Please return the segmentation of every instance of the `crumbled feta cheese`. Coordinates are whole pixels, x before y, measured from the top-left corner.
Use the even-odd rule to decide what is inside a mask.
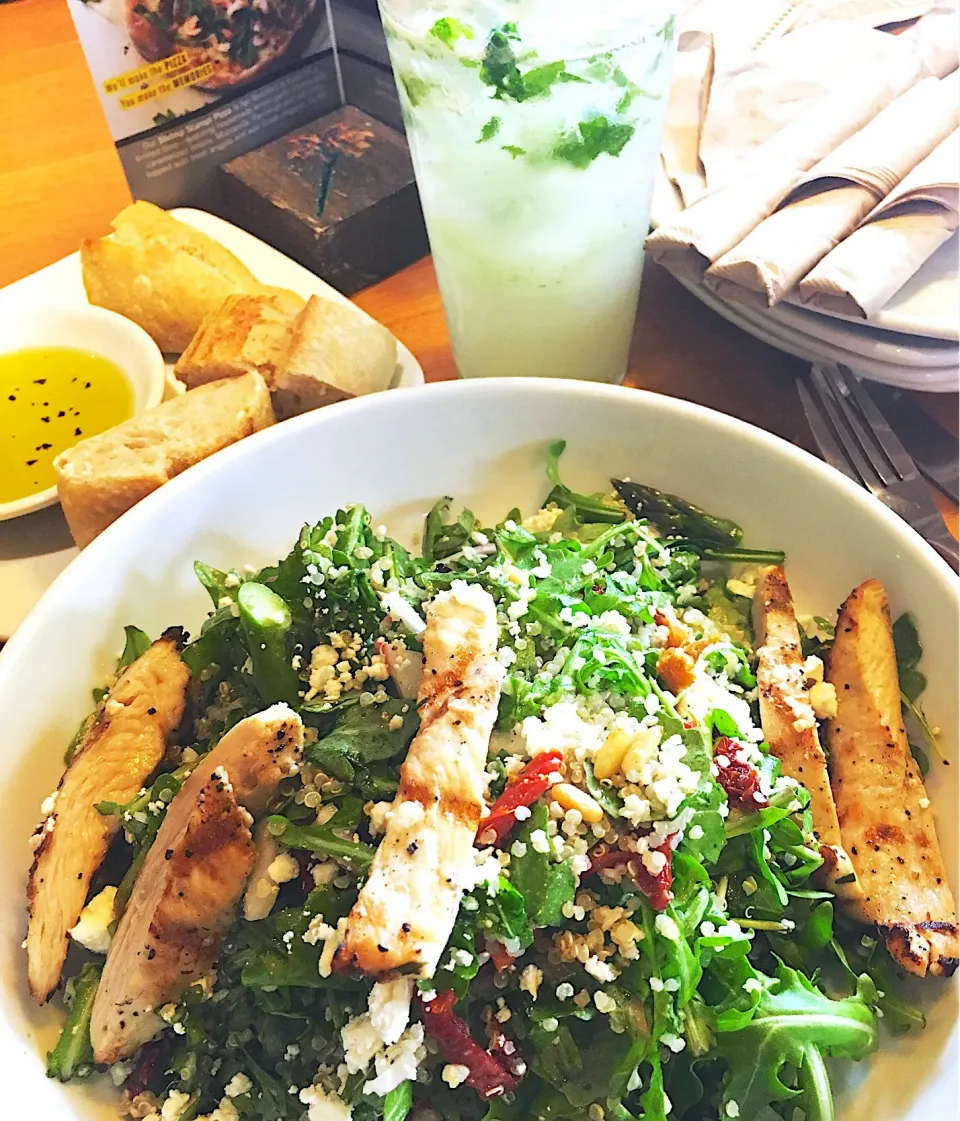
[[[726,1117],[731,1118],[738,1118],[740,1115],[740,1109],[738,1104],[735,1100],[731,1100],[726,1103],[724,1111]]]
[[[308,1121],[351,1121],[352,1112],[349,1106],[337,1095],[324,1090],[319,1086],[309,1086],[300,1090],[299,1099],[301,1103],[308,1106]]]
[[[191,1099],[190,1094],[172,1089],[163,1103],[160,1114],[162,1121],[179,1121],[190,1103]]]
[[[424,1029],[421,1023],[410,1025],[397,1042],[376,1054],[374,1060],[376,1077],[363,1084],[363,1093],[384,1096],[406,1081],[415,1081],[419,1064],[425,1056],[426,1050],[423,1045]]]
[[[470,1075],[470,1068],[462,1064],[445,1064],[441,1073],[442,1080],[452,1089],[454,1089],[463,1083]]]
[[[590,956],[584,965],[584,970],[601,983],[611,982],[615,979],[616,975],[610,965],[595,956]]]
[[[281,853],[270,863],[267,869],[267,875],[276,885],[292,881],[299,876],[299,865],[296,859],[289,853]]]
[[[559,749],[566,755],[581,759],[596,754],[604,741],[606,733],[602,725],[584,720],[576,701],[565,700],[550,706],[546,711],[543,718],[529,717],[522,721],[520,730],[527,754],[531,757],[546,751]]]
[[[368,1009],[372,1026],[386,1045],[392,1045],[398,1041],[409,1023],[410,1007],[413,991],[413,980],[402,978],[397,980],[377,983],[373,987],[368,998]]]
[[[657,932],[663,937],[672,941],[679,941],[680,933],[676,923],[670,916],[661,913],[656,916],[654,925]]]
[[[831,683],[823,681],[817,681],[809,690],[810,703],[817,718],[822,720],[836,718],[838,710],[835,686]]]
[[[118,888],[109,885],[84,907],[75,926],[68,931],[72,939],[92,952],[106,954],[109,950],[112,939],[109,928],[115,917],[115,900]]]
[[[253,1084],[250,1078],[244,1072],[237,1072],[226,1085],[224,1089],[224,1093],[229,1099],[247,1094],[253,1089]]]

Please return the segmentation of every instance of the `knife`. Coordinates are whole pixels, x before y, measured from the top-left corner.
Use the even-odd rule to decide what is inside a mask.
[[[873,381],[868,386],[861,381],[862,386],[875,401],[924,476],[955,503],[960,502],[960,460],[958,440],[918,406],[904,392]]]

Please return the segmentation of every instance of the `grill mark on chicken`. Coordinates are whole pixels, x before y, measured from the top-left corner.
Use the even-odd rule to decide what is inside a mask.
[[[27,936],[28,978],[31,993],[40,1004],[46,1001],[58,985],[68,946],[67,931],[75,925],[86,900],[91,880],[121,826],[119,818],[100,815],[95,805],[102,801],[127,802],[136,796],[164,756],[167,740],[181,721],[190,673],[178,654],[187,638],[182,628],[170,628],[122,673],[102,702],[59,783],[55,809],[41,825],[42,835],[29,874],[27,894],[29,919]]]
[[[841,609],[828,675],[838,691],[838,715],[828,726],[832,781],[842,833],[865,893],[856,917],[876,924],[892,956],[911,973],[950,976],[958,965],[958,933],[954,899],[947,880],[932,810],[903,728],[899,685],[888,601],[882,583],[870,579],[852,592]]]
[[[236,724],[200,762],[172,801],[140,872],[110,948],[91,1017],[91,1036],[96,1062],[113,1062],[130,1054],[162,1026],[152,1010],[175,998],[215,963],[223,931],[229,927],[256,857],[250,829],[254,816],[266,811],[282,780],[296,773],[303,742],[303,726],[297,713],[281,703]],[[137,1010],[136,1023],[128,1013]]]
[[[458,590],[456,585],[429,604],[424,639],[425,666],[419,693],[421,725],[401,769],[400,787],[392,808],[385,837],[378,848],[369,877],[347,921],[345,936],[333,964],[338,970],[355,969],[379,978],[408,975],[432,977],[456,917],[464,881],[474,865],[473,844],[482,811],[482,778],[489,739],[497,709],[503,670],[495,658],[498,634],[495,605],[489,594],[475,586]]]

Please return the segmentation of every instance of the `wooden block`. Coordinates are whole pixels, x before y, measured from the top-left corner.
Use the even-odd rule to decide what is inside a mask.
[[[221,166],[222,215],[315,272],[348,296],[394,273],[429,252],[411,161],[404,135],[350,105],[306,124],[296,131]]]

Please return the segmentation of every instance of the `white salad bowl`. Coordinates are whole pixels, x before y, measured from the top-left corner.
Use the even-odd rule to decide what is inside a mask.
[[[924,702],[952,768],[933,762],[928,784],[955,894],[958,888],[957,697],[959,608],[956,579],[930,548],[890,511],[816,459],[769,434],[705,408],[635,390],[573,382],[509,379],[438,385],[399,394],[377,395],[313,413],[261,433],[192,468],[119,519],[66,569],[0,655],[0,957],[0,1080],[4,1117],[58,1121],[116,1116],[116,1092],[106,1079],[66,1088],[45,1079],[43,1057],[61,1019],[61,1011],[34,1007],[24,980],[25,882],[31,854],[27,843],[43,798],[58,782],[65,747],[122,646],[122,625],[132,622],[154,635],[173,623],[197,628],[210,602],[191,571],[196,557],[223,568],[274,561],[291,548],[300,527],[351,501],[362,502],[399,538],[415,541],[425,512],[439,494],[451,494],[487,519],[497,520],[514,505],[531,512],[549,489],[543,470],[547,444],[560,436],[569,441],[561,471],[568,485],[588,491],[607,487],[610,476],[626,476],[678,494],[744,525],[747,545],[783,548],[799,611],[831,616],[852,588],[872,575],[885,581],[895,613],[913,611],[925,649],[923,669],[931,681]],[[932,981],[914,986],[929,1016],[925,1032],[883,1041],[880,1051],[865,1063],[834,1065],[840,1121],[943,1121],[955,1115],[957,1084],[956,988],[949,982]]]
[[[137,414],[157,405],[163,400],[166,374],[163,355],[149,334],[133,321],[107,309],[92,306],[19,308],[7,312],[0,323],[0,354],[7,354],[29,348],[46,347],[67,347],[89,352],[108,359],[121,369],[130,383],[133,394],[133,413]],[[0,522],[31,513],[57,502],[57,487],[53,486],[26,497],[0,504]]]

